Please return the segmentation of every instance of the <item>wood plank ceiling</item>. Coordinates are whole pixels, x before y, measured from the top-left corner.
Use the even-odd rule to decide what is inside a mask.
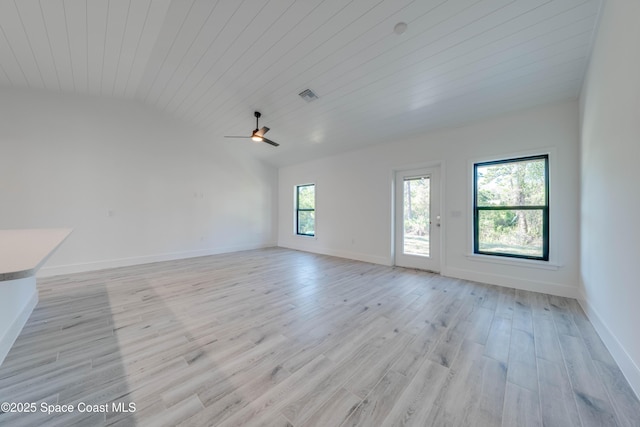
[[[579,94],[589,57],[601,0],[96,0],[0,0],[0,86],[26,87],[111,97],[131,98],[205,128],[211,134],[211,144],[239,145],[277,166],[417,134],[442,126],[453,125],[504,112],[571,98]],[[253,110],[263,112],[262,123],[272,129],[268,136],[282,144],[279,148],[221,136],[249,134],[254,126]],[[320,98],[307,104],[297,94],[310,87]],[[407,22],[408,30],[399,36],[392,31],[397,22]]]

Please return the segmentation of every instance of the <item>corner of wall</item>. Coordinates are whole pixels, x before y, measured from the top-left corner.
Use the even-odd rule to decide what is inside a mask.
[[[623,346],[614,334],[606,325],[594,307],[589,302],[581,287],[577,300],[590,321],[596,330],[598,334],[620,368],[623,374],[629,383],[637,398],[640,399],[640,367],[637,366],[631,357],[626,351]]]

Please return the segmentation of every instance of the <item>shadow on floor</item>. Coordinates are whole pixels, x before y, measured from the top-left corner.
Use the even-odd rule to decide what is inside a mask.
[[[39,302],[5,360],[0,369],[0,401],[28,404],[26,408],[14,407],[18,412],[0,413],[0,423],[13,426],[60,425],[102,425],[114,414],[130,410],[129,390],[127,380],[127,372],[122,363],[118,339],[115,333],[109,294],[104,283],[100,283],[95,274],[90,276],[96,283],[87,284],[86,280],[76,281],[77,276],[70,275],[38,280]]]

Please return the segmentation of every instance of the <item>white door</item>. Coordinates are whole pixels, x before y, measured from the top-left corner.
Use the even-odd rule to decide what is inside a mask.
[[[396,171],[395,183],[395,264],[399,266],[440,272],[440,202],[440,168],[436,166],[422,169],[400,171]]]

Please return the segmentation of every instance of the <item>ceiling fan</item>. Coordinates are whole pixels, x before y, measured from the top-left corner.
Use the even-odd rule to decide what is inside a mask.
[[[275,142],[264,137],[264,134],[271,130],[267,127],[259,128],[258,121],[261,116],[260,112],[257,111],[253,113],[256,118],[256,129],[252,132],[251,136],[225,136],[225,138],[250,138],[254,141],[259,142],[264,142],[276,147],[280,145]]]

